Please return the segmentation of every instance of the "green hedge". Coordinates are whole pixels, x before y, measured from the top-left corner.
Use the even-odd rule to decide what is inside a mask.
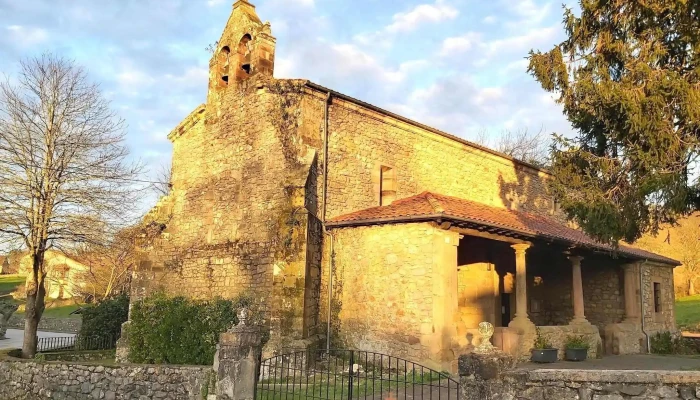
[[[121,325],[128,319],[129,297],[125,295],[120,295],[110,299],[106,299],[93,306],[86,307],[81,311],[82,319],[82,325],[80,331],[80,337],[87,338],[108,338],[116,344],[117,339],[121,336]]]
[[[209,301],[196,301],[181,297],[169,298],[162,294],[156,294],[132,305],[131,320],[128,330],[129,350],[129,361],[135,363],[193,365],[212,365],[220,334],[237,322],[236,314],[239,308],[252,305],[252,301],[247,297],[241,297],[233,301],[217,299]]]

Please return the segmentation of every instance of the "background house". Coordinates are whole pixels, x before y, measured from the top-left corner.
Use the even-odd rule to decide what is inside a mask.
[[[51,250],[46,252],[45,257],[46,285],[47,298],[62,300],[82,296],[86,286],[85,275],[90,269],[83,264],[58,251]],[[32,270],[31,259],[28,254],[21,258],[18,274],[25,275],[29,281]]]

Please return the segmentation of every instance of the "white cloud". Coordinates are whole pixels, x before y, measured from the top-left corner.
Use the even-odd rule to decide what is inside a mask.
[[[435,4],[422,4],[407,12],[398,13],[394,15],[392,24],[386,27],[386,32],[395,33],[406,32],[415,30],[418,26],[426,22],[435,23],[456,18],[459,14],[459,10],[454,7],[449,5],[443,0],[436,0]]]
[[[497,22],[497,18],[495,16],[491,15],[490,15],[483,18],[482,21],[485,24],[492,24],[496,22]]]
[[[18,43],[23,47],[27,47],[40,44],[48,40],[49,36],[47,31],[41,28],[30,27],[19,25],[11,25],[6,27],[9,36],[14,43]]]
[[[338,74],[342,76],[360,75],[366,75],[369,71],[378,81],[393,84],[404,81],[408,75],[427,65],[427,61],[423,60],[415,60],[403,63],[396,69],[389,68],[384,66],[374,57],[351,44],[332,44],[330,48],[334,54],[329,54],[328,60],[332,69]]]
[[[480,44],[481,38],[481,34],[474,32],[469,32],[461,36],[446,38],[441,45],[440,55],[444,56],[455,53],[463,52],[467,51]]]
[[[223,3],[225,1],[223,0],[207,0],[207,5],[210,7],[215,7]]]
[[[522,28],[523,25],[527,25],[532,26],[540,24],[546,19],[550,12],[552,7],[552,2],[548,1],[543,4],[538,4],[533,0],[504,0],[504,2],[508,7],[519,19],[508,24],[511,28],[515,29]]]

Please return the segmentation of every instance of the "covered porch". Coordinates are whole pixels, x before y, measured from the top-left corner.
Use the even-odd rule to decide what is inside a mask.
[[[606,354],[631,354],[643,351],[644,342],[641,330],[639,261],[620,256],[538,239],[524,240],[508,235],[502,235],[461,227],[457,224],[450,228],[460,234],[457,256],[457,311],[455,337],[459,354],[468,351],[481,340],[477,330],[478,324],[484,320],[495,326],[493,345],[514,356],[527,357],[538,330],[562,355],[567,337],[573,335],[587,337],[590,347],[589,354],[594,357]],[[626,335],[620,349],[622,332]],[[628,337],[636,332],[633,342]]]
[[[332,297],[321,302],[337,306],[330,308],[329,319],[336,327],[334,331],[345,346],[389,353],[447,370],[456,370],[458,357],[473,350],[481,341],[477,325],[485,320],[496,326],[493,345],[520,359],[528,358],[538,330],[562,353],[568,335],[584,335],[591,345],[590,355],[641,353],[646,343],[642,325],[649,331],[674,330],[672,271],[677,262],[655,254],[624,246],[614,249],[551,217],[493,207],[462,199],[427,192],[420,195],[396,201],[388,206],[368,209],[336,218],[326,225],[334,231]]]

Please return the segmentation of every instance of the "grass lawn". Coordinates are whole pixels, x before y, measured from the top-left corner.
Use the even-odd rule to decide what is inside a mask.
[[[14,291],[16,287],[24,283],[25,281],[25,276],[21,275],[0,275],[0,295],[8,294]]]
[[[76,310],[82,305],[72,304],[70,305],[60,306],[56,307],[46,308],[42,316],[42,317],[59,318],[81,318],[81,315],[70,315],[70,313]],[[23,307],[20,312],[19,309],[16,314],[20,315],[24,315]]]
[[[700,295],[691,296],[677,299],[675,307],[676,313],[676,319],[678,327],[683,330],[687,330],[696,331],[700,330]]]

